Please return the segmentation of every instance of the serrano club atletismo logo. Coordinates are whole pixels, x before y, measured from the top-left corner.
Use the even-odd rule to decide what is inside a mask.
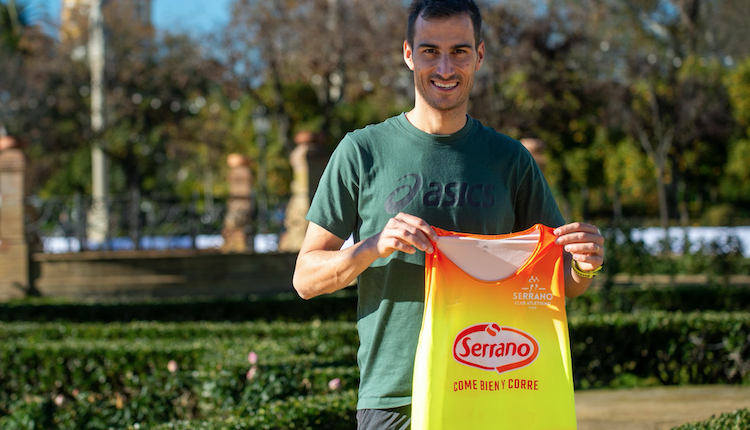
[[[518,329],[510,327],[501,327],[495,323],[484,323],[474,325],[466,328],[459,333],[454,341],[453,352],[454,359],[458,362],[465,365],[488,371],[496,371],[500,373],[524,367],[530,364],[537,358],[539,351],[539,344],[534,337]]]

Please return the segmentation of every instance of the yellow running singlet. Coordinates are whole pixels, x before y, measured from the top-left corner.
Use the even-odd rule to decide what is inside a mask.
[[[507,235],[476,235],[451,232],[435,228],[439,236],[434,253],[426,256],[425,309],[416,357],[413,382],[412,430],[470,429],[575,430],[576,423],[569,338],[565,306],[562,247],[554,243],[553,228],[536,225],[526,231]]]

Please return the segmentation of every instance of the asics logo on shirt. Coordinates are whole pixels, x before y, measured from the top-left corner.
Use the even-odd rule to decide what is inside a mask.
[[[495,186],[491,184],[484,184],[480,183],[472,184],[465,182],[454,182],[444,183],[436,181],[431,181],[422,195],[422,205],[430,207],[444,207],[455,206],[462,207],[466,205],[477,208],[481,207],[489,208],[495,205],[494,192]],[[387,198],[384,205],[385,213],[394,214],[400,212],[410,204],[420,193],[424,180],[420,174],[407,174],[397,180],[397,186]],[[402,195],[403,190],[408,190],[406,194],[396,200],[398,196]]]
[[[417,195],[422,185],[422,177],[418,174],[407,174],[399,179],[396,183],[401,182],[405,179],[410,178],[414,178],[414,184],[407,184],[399,186],[387,197],[385,204],[385,212],[391,214],[396,214],[405,208]],[[393,201],[402,189],[409,189],[408,193],[403,197],[397,201]]]

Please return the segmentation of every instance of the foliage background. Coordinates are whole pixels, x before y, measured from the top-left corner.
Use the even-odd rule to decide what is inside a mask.
[[[513,138],[539,137],[547,144],[547,175],[567,219],[600,220],[637,219],[641,224],[676,225],[738,225],[750,220],[750,65],[745,18],[750,10],[747,0],[606,0],[551,0],[547,2],[495,1],[482,1],[487,59],[477,77],[469,114]],[[296,131],[323,131],[331,150],[346,132],[409,109],[413,99],[413,80],[401,57],[406,12],[404,0],[284,0],[275,2],[233,1],[231,21],[223,31],[200,38],[158,31],[122,17],[125,2],[111,1],[105,8],[107,44],[105,147],[113,163],[112,194],[131,192],[174,194],[183,196],[225,193],[225,155],[236,151],[252,157],[257,174],[259,151],[251,115],[262,108],[272,121],[265,160],[271,205],[283,205],[290,193],[288,157]],[[46,32],[29,2],[4,0],[0,2],[0,123],[7,133],[25,139],[34,170],[34,192],[41,196],[90,193],[90,87],[85,49],[86,31],[76,39]]]

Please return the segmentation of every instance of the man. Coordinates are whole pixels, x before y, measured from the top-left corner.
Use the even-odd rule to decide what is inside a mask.
[[[603,264],[604,240],[595,226],[579,223],[565,224],[542,174],[528,152],[518,142],[483,126],[467,115],[467,105],[475,74],[481,67],[484,56],[484,43],[480,40],[481,18],[474,0],[415,0],[410,8],[407,38],[403,46],[404,61],[414,74],[416,98],[413,110],[347,135],[338,146],[322,178],[307,218],[310,224],[295,267],[294,285],[300,296],[306,299],[340,290],[359,276],[358,329],[361,337],[358,358],[361,375],[357,417],[359,429],[408,429],[413,366],[424,306],[424,252],[433,253],[430,240],[438,239],[431,225],[449,230],[483,234],[501,234],[521,231],[538,222],[553,227],[566,252],[566,295],[573,297],[586,291],[591,274]],[[340,250],[349,234],[354,233],[355,246]]]

